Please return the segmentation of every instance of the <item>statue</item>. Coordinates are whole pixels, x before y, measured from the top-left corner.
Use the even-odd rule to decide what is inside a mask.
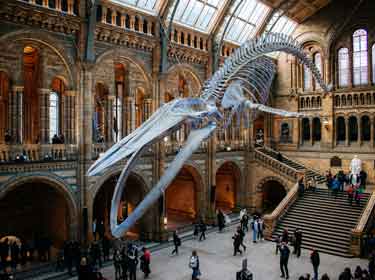
[[[362,162],[358,157],[356,154],[352,160],[351,159],[350,168],[351,174],[355,175],[359,175],[362,169],[361,170]]]
[[[252,110],[252,120],[258,110],[287,117],[300,117],[302,114],[269,107],[265,105],[268,100],[271,85],[276,72],[276,67],[272,59],[264,55],[273,52],[282,51],[295,56],[310,69],[315,79],[325,92],[329,91],[322,79],[318,69],[303,51],[302,47],[292,37],[282,34],[268,32],[259,37],[246,42],[227,58],[223,65],[204,85],[200,97],[177,98],[165,104],[152,114],[150,118],[134,131],[115,144],[100,157],[88,170],[88,176],[98,175],[124,158],[128,160],[117,182],[112,200],[110,218],[110,226],[112,234],[119,238],[141,218],[144,214],[163,194],[185,163],[200,146],[201,142],[210,136],[216,128],[218,123],[222,123],[223,127],[227,127],[235,114],[240,114],[248,110]],[[190,124],[192,128],[187,140],[158,182],[125,220],[119,224],[117,218],[119,205],[128,175],[144,151],[152,144],[159,141],[177,130],[186,123]],[[226,121],[220,112],[219,107],[230,112]],[[245,126],[250,120],[245,120]],[[251,114],[244,114],[244,118]],[[236,120],[241,120],[240,115]]]

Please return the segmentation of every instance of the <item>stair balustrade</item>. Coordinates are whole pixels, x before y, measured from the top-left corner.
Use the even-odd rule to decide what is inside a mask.
[[[351,232],[351,236],[350,253],[357,257],[361,256],[361,245],[363,237],[367,232],[366,227],[367,227],[372,224],[374,220],[375,210],[375,192],[373,192],[370,197],[366,206],[356,226]]]
[[[272,235],[275,229],[278,222],[281,218],[288,210],[293,203],[294,203],[298,196],[298,183],[296,183],[293,187],[287,194],[284,198],[274,210],[271,214],[268,214],[263,217],[265,229],[264,230],[264,238],[268,240],[272,240]]]

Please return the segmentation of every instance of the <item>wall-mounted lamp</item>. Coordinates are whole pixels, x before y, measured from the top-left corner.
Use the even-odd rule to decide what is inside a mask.
[[[169,219],[165,216],[163,219],[163,222],[164,226],[167,226],[168,220]]]
[[[231,149],[230,145],[227,145],[225,149],[227,150],[225,151],[229,151],[227,152],[231,151]]]
[[[165,139],[163,139],[165,143],[169,141],[167,140],[169,140],[167,136],[165,137],[163,138]]]
[[[329,128],[330,124],[327,118],[324,118],[322,124],[323,122],[323,126],[327,131]]]

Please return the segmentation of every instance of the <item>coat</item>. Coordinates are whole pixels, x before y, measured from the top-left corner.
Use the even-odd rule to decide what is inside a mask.
[[[316,267],[320,265],[320,257],[318,251],[314,250],[311,254],[310,258],[313,266]]]

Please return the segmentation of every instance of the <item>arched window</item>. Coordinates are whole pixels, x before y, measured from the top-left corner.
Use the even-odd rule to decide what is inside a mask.
[[[348,95],[348,106],[352,106],[353,105],[352,102],[352,95]]]
[[[304,98],[301,98],[300,103],[300,108],[304,108]]]
[[[50,92],[49,105],[49,137],[52,142],[53,137],[55,136],[59,136],[59,109],[59,104],[60,102],[58,93],[54,92]]]
[[[336,123],[336,138],[337,142],[344,141],[346,140],[346,128],[345,121],[344,117],[341,117],[341,116],[337,118]]]
[[[375,85],[375,44],[373,44],[372,47],[372,81]]]
[[[340,97],[341,96],[337,95],[335,97],[335,105],[336,107],[340,107]]]
[[[341,102],[342,106],[346,106],[346,97],[347,96],[343,95],[341,97]]]
[[[114,142],[119,142],[117,141],[121,140],[122,134],[122,105],[120,97],[116,97],[114,101],[113,108],[113,138]]]
[[[139,88],[138,88],[136,92],[135,108],[136,114],[136,127],[138,127],[143,123],[144,117],[144,103],[145,95],[143,89]]]
[[[319,118],[314,118],[312,124],[313,135],[312,135],[314,143],[315,142],[319,142],[321,139],[321,123]]]
[[[355,116],[351,116],[349,119],[349,141],[352,142],[356,142],[358,139],[358,129],[357,118]]]
[[[306,65],[303,66],[304,72],[304,90],[308,90],[311,89],[312,79],[311,73],[309,69]]]
[[[319,71],[322,78],[323,80],[323,71],[322,67],[321,54],[319,53],[315,53],[313,59],[314,63]],[[318,81],[315,81],[315,89],[320,89],[320,83],[319,85]]]
[[[347,87],[349,84],[349,52],[347,48],[340,48],[338,52],[338,86],[341,87]]]
[[[309,141],[310,139],[310,123],[308,118],[303,118],[302,121],[302,137],[303,141]]]
[[[361,119],[361,140],[364,141],[370,141],[371,135],[371,129],[370,118],[367,116],[362,116]]]
[[[367,37],[367,32],[363,29],[359,29],[353,33],[353,79],[354,85],[364,85],[368,83],[368,70]]]

